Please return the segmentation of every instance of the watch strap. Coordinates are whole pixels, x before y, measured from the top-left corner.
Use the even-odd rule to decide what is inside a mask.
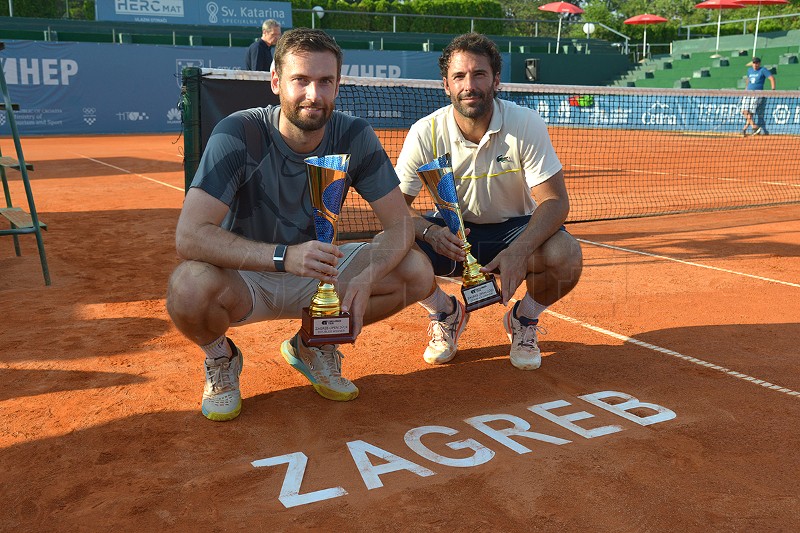
[[[278,244],[275,249],[272,259],[277,272],[285,272],[285,256],[288,246],[283,244]]]

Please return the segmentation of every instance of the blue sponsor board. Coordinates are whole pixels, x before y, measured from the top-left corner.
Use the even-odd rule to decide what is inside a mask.
[[[202,47],[96,43],[48,43],[37,41],[8,41],[0,57],[12,100],[21,106],[14,116],[22,134],[145,133],[182,132],[181,115],[179,107],[182,68],[188,66],[227,69],[243,69],[246,48]],[[438,79],[437,54],[405,51],[349,51],[345,52],[342,75],[396,78]],[[0,134],[10,134],[4,113],[0,113]],[[269,91],[269,84],[265,83],[264,90]]]
[[[202,47],[93,43],[53,43],[25,41],[8,41],[0,57],[12,100],[21,106],[15,117],[21,133],[27,135],[182,132],[179,106],[182,68],[186,66],[240,70],[244,65],[245,48]],[[591,100],[574,94],[541,94],[501,92],[500,96],[538,110],[548,124],[620,129],[641,129],[723,133],[739,133],[743,124],[739,96],[717,96],[710,90],[708,96],[684,95],[674,91],[668,94],[635,94],[595,95]],[[376,127],[409,127],[415,120],[450,102],[440,87],[421,94],[408,86],[390,89],[372,88],[372,94],[356,94],[339,105],[342,110],[368,119]],[[439,80],[438,54],[425,52],[346,50],[342,75]],[[765,98],[763,119],[770,134],[800,134],[800,101],[796,98]],[[0,112],[0,135],[11,134],[5,114]],[[342,97],[354,90],[342,87]]]
[[[744,124],[744,119],[741,113],[742,99],[746,94],[716,96],[710,91],[708,95],[682,94],[675,92],[666,92],[662,94],[628,94],[594,95],[589,106],[578,100],[586,97],[573,94],[533,94],[523,95],[507,93],[501,95],[524,106],[536,109],[549,125],[578,126],[617,129],[634,129],[704,133],[740,133]],[[769,134],[800,134],[800,101],[796,98],[779,98],[764,98],[757,112],[759,123],[765,124]]]
[[[80,43],[49,43],[22,41],[8,41],[0,58],[12,101],[21,106],[14,116],[21,134],[129,133],[178,132],[182,130],[179,106],[181,85],[180,74],[184,66],[239,68],[244,59],[244,48],[228,48]],[[0,134],[10,134],[4,112],[0,117]]]
[[[285,28],[292,28],[292,11],[290,2],[269,2],[238,0],[95,0],[96,20],[219,26],[247,26],[260,27],[265,19],[275,19]]]
[[[673,131],[710,134],[722,134],[741,133],[744,122],[741,112],[742,95],[715,96],[711,94],[700,96],[675,93],[655,94],[635,94],[593,95],[589,92],[580,96],[573,93],[551,94],[535,94],[503,91],[501,86],[500,97],[537,110],[549,126],[590,127],[608,129]],[[340,92],[348,102],[339,108],[349,113],[368,119],[375,128],[408,128],[417,120],[450,103],[443,90],[397,87],[383,91],[383,97],[399,102],[407,102],[406,107],[385,105],[379,97],[359,99],[354,93],[360,90],[343,86]],[[796,98],[765,98],[757,113],[758,124],[764,124],[769,134],[800,134],[800,100]]]

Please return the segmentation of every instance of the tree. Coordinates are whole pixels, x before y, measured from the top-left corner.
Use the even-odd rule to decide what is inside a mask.
[[[95,4],[94,0],[9,0],[15,17],[42,18],[58,19],[65,18],[87,20],[94,20],[95,16]],[[9,2],[3,2],[0,6],[0,16],[9,16]],[[67,13],[67,5],[69,8],[69,13]]]

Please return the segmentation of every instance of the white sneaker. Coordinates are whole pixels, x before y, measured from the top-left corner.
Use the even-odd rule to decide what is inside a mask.
[[[514,316],[519,303],[518,301],[504,316],[504,327],[511,343],[510,358],[512,365],[521,370],[535,370],[541,366],[541,354],[538,344],[537,332],[545,335],[546,331],[538,326],[538,320],[534,320],[523,317],[522,321]]]
[[[341,376],[341,364],[344,356],[338,349],[338,345],[333,344],[316,347],[305,346],[300,339],[298,334],[282,343],[281,352],[285,360],[309,380],[317,393],[328,399],[338,401],[347,401],[355,399],[359,393],[359,389],[349,380]]]
[[[202,412],[208,419],[216,421],[225,421],[235,419],[240,413],[242,404],[239,383],[239,379],[242,369],[243,360],[241,352],[230,339],[227,339],[232,351],[230,358],[222,357],[214,359],[206,359],[205,364],[206,377],[202,403]]]
[[[453,296],[450,296],[455,306],[454,310],[449,316],[442,313],[429,314],[430,320],[428,331],[431,339],[423,355],[424,360],[430,364],[442,364],[450,361],[456,356],[458,340],[465,328],[469,318],[466,312],[464,304]]]

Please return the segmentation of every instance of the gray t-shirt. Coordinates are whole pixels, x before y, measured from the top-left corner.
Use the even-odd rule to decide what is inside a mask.
[[[221,227],[255,241],[275,243],[294,244],[317,239],[304,159],[310,156],[351,154],[346,181],[345,197],[351,185],[368,202],[378,200],[398,186],[399,182],[391,162],[373,130],[365,120],[334,111],[325,129],[324,137],[317,149],[307,154],[298,154],[288,147],[278,131],[280,105],[235,112],[217,123],[210,137],[190,187],[199,187],[231,208]]]

